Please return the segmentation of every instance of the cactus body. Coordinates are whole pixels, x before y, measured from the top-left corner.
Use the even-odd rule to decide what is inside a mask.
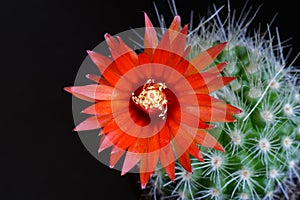
[[[213,94],[217,97],[245,111],[236,116],[237,122],[217,124],[217,127],[209,132],[225,147],[225,153],[199,146],[205,157],[204,163],[192,158],[193,173],[187,173],[179,164],[176,168],[175,182],[170,181],[163,169],[158,169],[152,179],[152,189],[154,196],[166,199],[275,199],[280,192],[287,199],[293,181],[300,178],[298,172],[298,158],[300,154],[299,143],[300,134],[299,95],[299,87],[297,83],[297,75],[299,69],[287,65],[284,59],[278,31],[274,37],[269,29],[264,33],[255,33],[253,37],[248,37],[247,29],[249,25],[242,16],[239,21],[229,20],[224,24],[216,15],[210,22],[199,26],[190,34],[188,43],[191,47],[189,58],[220,42],[228,42],[227,48],[216,59],[214,63],[229,62],[222,75],[238,77],[234,82]],[[232,16],[231,19],[237,19]],[[203,19],[200,24],[206,20]]]

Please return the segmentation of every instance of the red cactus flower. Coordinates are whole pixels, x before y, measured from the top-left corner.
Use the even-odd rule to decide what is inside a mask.
[[[218,76],[227,63],[222,63],[203,71],[206,67],[210,66],[226,45],[226,43],[219,44],[201,53],[190,60],[185,59],[190,49],[186,48],[187,25],[180,29],[180,17],[176,16],[171,25],[164,33],[159,42],[155,28],[145,13],[145,24],[144,51],[138,54],[127,46],[119,37],[115,38],[105,33],[105,38],[110,50],[112,59],[92,51],[87,52],[103,76],[91,75],[86,76],[96,84],[81,86],[68,87],[64,89],[79,98],[94,103],[81,112],[92,115],[74,129],[80,131],[95,129],[101,129],[102,136],[100,143],[99,152],[111,146],[110,166],[114,167],[121,156],[126,153],[122,169],[122,174],[126,173],[139,163],[141,186],[145,187],[159,161],[169,177],[174,181],[175,165],[176,159],[189,172],[191,173],[190,154],[202,162],[203,159],[197,145],[201,145],[223,151],[222,146],[206,130],[214,127],[209,122],[231,122],[236,120],[231,116],[242,111],[208,95],[232,81],[234,77],[224,77]]]

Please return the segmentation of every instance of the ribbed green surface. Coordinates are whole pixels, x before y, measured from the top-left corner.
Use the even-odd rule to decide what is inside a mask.
[[[233,25],[229,25],[230,33],[232,38],[221,36],[217,28],[213,32],[205,28],[201,34],[195,34],[190,37],[192,48],[190,58],[216,43],[212,41],[229,41],[227,46],[214,63],[229,62],[222,74],[228,76],[236,76],[236,80],[227,86],[212,95],[242,109],[243,113],[236,116],[237,121],[233,123],[223,123],[217,124],[218,128],[210,131],[226,149],[225,153],[200,147],[205,159],[204,164],[191,157],[194,174],[187,174],[181,166],[177,164],[175,182],[171,182],[162,169],[154,175],[153,185],[166,199],[175,197],[181,199],[273,199],[278,191],[287,196],[288,191],[287,182],[292,181],[290,177],[298,176],[296,163],[300,153],[298,140],[300,135],[298,125],[300,121],[299,112],[299,89],[297,85],[295,73],[297,69],[290,67],[283,68],[285,64],[281,57],[282,53],[280,45],[274,46],[272,40],[265,40],[257,34],[252,38],[247,38],[244,33],[234,33]]]

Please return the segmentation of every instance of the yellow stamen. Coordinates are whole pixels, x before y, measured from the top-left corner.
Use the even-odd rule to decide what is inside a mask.
[[[164,83],[155,83],[153,79],[149,79],[144,85],[139,95],[137,97],[133,92],[132,95],[132,99],[134,103],[140,107],[149,114],[156,113],[159,111],[161,113],[157,116],[163,119],[164,119],[167,112],[167,100],[166,95],[164,91],[167,87]]]

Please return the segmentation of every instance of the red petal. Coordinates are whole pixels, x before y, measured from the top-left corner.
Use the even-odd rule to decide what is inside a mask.
[[[117,94],[117,93],[113,87],[105,85],[101,85],[93,84],[92,85],[78,86],[74,86],[69,89],[70,90],[72,94],[76,94],[87,97],[91,99],[100,100],[112,100],[118,97]]]
[[[101,78],[104,80],[105,79],[97,75],[91,74],[87,74],[86,77],[87,78],[97,83],[100,83],[98,82],[102,79]]]
[[[102,75],[107,68],[109,66],[113,63],[113,61],[105,56],[102,55],[95,52],[91,51],[88,50],[87,52],[91,59],[96,65],[101,73]]]
[[[86,77],[87,78],[99,84],[100,85],[110,85],[109,82],[108,82],[101,76],[96,75],[92,74],[87,74]]]
[[[189,112],[188,109],[186,112],[184,109],[182,110],[183,112],[178,108],[179,109],[173,109],[172,114],[171,112],[172,118],[177,124],[177,126],[182,123],[192,127],[202,128],[205,129],[209,129],[214,128],[214,125],[207,124],[199,118],[200,114],[199,113],[197,117],[197,114]]]
[[[188,30],[188,26],[186,25],[185,25],[180,34],[179,32],[178,34],[171,44],[171,48],[172,52],[173,53],[179,56],[180,57],[184,56],[183,55],[186,44],[186,35]]]
[[[170,142],[170,134],[169,130],[167,126],[165,126],[160,130],[159,134],[159,138],[160,148],[159,155],[160,161],[165,171],[168,175],[172,181],[174,181],[175,173],[175,158],[171,143]]]
[[[142,189],[145,189],[148,182],[150,178],[153,173],[154,172],[143,172],[145,173],[140,172],[140,176],[141,186]]]
[[[189,53],[191,49],[191,46],[188,46],[184,51],[182,57],[185,58],[186,58]]]
[[[223,63],[218,64],[215,66],[207,70],[206,72],[215,73],[221,73],[227,64],[227,62],[223,62]]]
[[[180,30],[181,20],[180,16],[175,16],[168,30],[170,34],[170,41],[173,41],[177,36],[180,32],[179,32]]]
[[[142,188],[146,188],[145,187],[157,164],[159,156],[159,141],[158,134],[155,135],[149,139],[149,141],[147,145],[148,148],[147,153],[143,154],[143,156],[140,163],[140,179],[142,184]]]
[[[160,161],[165,171],[171,180],[174,181],[175,175],[175,159],[173,151],[171,148],[171,146],[169,146],[160,151]]]
[[[214,73],[205,72],[201,73],[193,74],[191,75],[186,77],[186,80],[181,80],[184,81],[188,80],[190,84],[193,89],[202,88],[207,88],[207,84],[211,82],[213,80],[217,78],[217,73]],[[176,90],[185,92],[186,88],[185,84],[181,84],[180,81],[175,85],[175,88]],[[189,93],[193,92],[195,91],[186,91]]]
[[[181,165],[189,172],[193,171],[192,170],[191,167],[189,154],[187,152],[194,139],[193,133],[189,133],[180,127],[182,126],[177,126],[176,122],[175,122],[170,119],[168,121],[169,130],[170,128],[173,137],[172,142],[175,149],[175,152]]]
[[[210,106],[214,103],[219,102],[221,102],[221,100],[217,99],[206,94],[187,94],[181,97],[178,97],[180,104],[194,106]],[[195,102],[195,98],[197,98],[197,99]]]
[[[165,124],[165,127],[164,125],[158,134],[159,134],[159,139],[160,149],[165,146],[170,144],[170,133],[168,128]]]
[[[215,60],[218,55],[225,47],[227,43],[221,43],[207,50],[202,52],[196,56],[190,61],[192,65],[187,70],[186,75],[188,75],[198,73],[208,66]]]
[[[221,109],[213,106],[211,107],[207,107],[201,106],[200,109],[200,118],[202,121],[209,122],[234,122],[235,120],[234,118],[230,116],[230,114],[226,112],[226,109]]]
[[[141,173],[146,172],[152,172],[154,171],[158,161],[159,155],[159,139],[158,134],[156,134],[150,138],[149,139],[146,145],[147,149],[145,154],[143,156],[140,163],[140,171]]]
[[[138,163],[141,158],[142,154],[137,153],[127,152],[125,158],[122,169],[121,175],[124,175],[125,174],[130,170]]]
[[[114,131],[120,128],[118,126],[114,119],[112,120],[108,123],[106,125],[102,130],[101,132],[104,134],[106,134],[112,131]]]
[[[150,153],[153,152],[157,152],[157,154],[160,148],[160,140],[159,135],[160,137],[159,133],[156,133],[156,134],[149,138],[148,143],[148,151],[146,152]]]
[[[138,54],[138,57],[140,65],[147,64],[149,64],[149,66],[147,67],[142,68],[145,69],[142,71],[142,75],[145,77],[151,77],[152,75],[153,69],[149,63],[152,63],[152,61],[147,53],[143,52],[143,53]]]
[[[219,103],[214,103],[213,106],[222,110],[225,110],[226,113],[233,114],[238,114],[244,111],[242,111],[242,110],[233,106],[229,104],[226,104],[222,102],[217,102]]]
[[[203,146],[210,147],[208,148],[213,148],[217,150],[223,151],[224,153],[224,150],[222,146],[220,145],[214,137],[204,130],[203,129],[199,129],[196,135],[195,140],[197,143]]]
[[[129,147],[128,151],[130,152],[142,154],[145,153],[147,149],[145,148],[147,148],[148,140],[147,138],[137,138],[135,142],[132,146]]]
[[[176,54],[173,53],[168,55],[169,57],[166,65],[175,69],[176,70],[166,70],[167,74],[166,72],[163,76],[163,80],[165,80],[165,82],[170,84],[171,85],[180,85],[182,88],[181,82],[184,79],[180,80],[183,77],[178,75],[178,73],[184,75],[185,72],[189,64],[189,62],[182,57]]]
[[[144,52],[150,56],[151,58],[153,54],[153,50],[157,47],[158,43],[158,39],[157,36],[156,31],[153,26],[151,22],[146,13],[144,13],[145,21],[145,27],[144,44]]]
[[[101,73],[110,84],[114,86],[119,80],[121,78],[121,74],[118,71],[113,61],[106,57],[102,55],[92,51],[87,51],[87,52],[92,60],[96,65]]]
[[[176,15],[178,16],[175,16],[169,28],[171,30],[178,31],[179,33],[180,30],[181,20],[180,16]]]
[[[110,162],[110,168],[113,168],[118,161],[125,152],[125,151],[116,146],[114,146],[111,151]]]
[[[154,63],[158,63],[162,64],[167,65],[169,61],[169,57],[171,53],[170,52],[170,43],[169,32],[170,31],[166,30],[159,44],[155,50],[154,52],[153,61]]]
[[[138,62],[137,56],[135,53],[135,52],[125,45],[121,38],[117,38],[119,39],[119,44],[120,48],[118,53],[114,53],[114,60],[116,64],[118,69],[121,73],[122,74],[124,74],[136,66],[137,66]],[[114,52],[117,50],[110,50]]]
[[[177,75],[177,73],[178,71],[181,74],[183,75],[185,72],[189,64],[190,63],[186,60],[183,60],[182,57],[180,57],[174,54],[171,54],[171,56],[169,60],[170,61],[167,65],[174,68],[177,72],[171,70],[171,73],[165,74],[164,79],[167,82],[172,83],[176,83],[181,77]],[[175,73],[174,76],[172,73]],[[175,78],[176,77],[178,78]]]
[[[110,115],[106,115],[104,116],[92,116],[88,118],[82,122],[78,125],[76,127],[74,130],[75,131],[81,131],[97,129],[101,128],[107,124],[112,118],[112,116]]]
[[[169,51],[164,50],[160,49],[155,49],[153,60],[154,63],[162,64],[163,65],[167,65],[169,60],[170,55]],[[152,72],[157,76],[162,76],[164,71],[164,66],[163,66],[159,69],[159,71],[157,67],[155,71]]]
[[[149,55],[144,52],[139,54],[138,53],[139,64],[141,65],[151,63],[151,59],[150,59]]]
[[[195,143],[196,142],[193,142],[188,149],[187,152],[196,158],[201,162],[205,161],[203,159],[203,157],[200,152],[200,151]]]
[[[196,89],[196,92],[199,93],[205,94],[209,94],[223,87],[228,84],[232,81],[235,80],[235,77],[217,77],[211,81],[206,85]]]
[[[133,64],[133,65],[137,65],[138,63],[138,57],[136,53],[136,52],[126,45],[122,39],[123,38],[121,38],[117,36],[118,40],[119,40],[120,46],[123,52],[127,52],[126,53],[130,58],[130,62],[134,63]]]
[[[113,144],[110,140],[109,138],[104,135],[103,135],[101,139],[100,140],[100,144],[98,149],[98,153],[99,153],[101,152],[107,148],[111,147]]]
[[[174,145],[175,149],[177,149],[177,150],[176,154],[178,155],[186,151],[188,148],[192,143],[196,134],[196,128],[194,128],[194,131],[187,132],[187,131],[182,128],[182,124],[180,124],[180,126],[175,122],[169,122],[172,120],[169,120],[168,124],[170,129],[171,129],[173,138],[172,141]],[[170,125],[171,126],[173,127],[170,128]],[[192,130],[192,126],[190,129]],[[180,150],[179,152],[177,151]]]
[[[192,172],[192,169],[190,161],[190,157],[188,153],[185,153],[181,155],[178,159],[179,162],[182,166],[187,172]]]
[[[121,112],[125,110],[128,106],[128,101],[126,101],[118,100],[113,102],[111,101],[102,101],[92,105],[82,111],[82,113],[94,115],[103,115],[110,114],[114,111],[111,109],[114,109],[116,111]]]
[[[65,87],[64,90],[70,93],[74,96],[85,101],[94,102],[95,102],[95,99],[90,98],[80,94],[75,93],[72,91],[72,87]]]
[[[122,135],[124,133],[118,129],[114,130],[116,131],[112,131],[107,134],[104,136],[102,137],[105,137],[101,142],[100,146],[98,150],[98,152],[100,152],[109,147],[116,144],[119,139]]]
[[[137,137],[147,137],[148,132],[142,132],[142,129],[136,126],[143,126],[145,123],[145,119],[142,117],[141,117],[138,115],[135,116],[134,114],[131,116],[126,112],[123,112],[115,116],[115,119],[121,127],[124,132],[128,133],[132,136]],[[128,119],[131,117],[132,119],[133,120]]]
[[[121,53],[121,48],[119,43],[116,38],[107,33],[104,36],[104,37],[109,48],[112,56],[114,60],[118,59],[123,53],[122,51]]]
[[[136,142],[137,138],[131,136],[126,134],[126,133],[123,132],[123,133],[122,137],[120,137],[117,144],[115,145],[121,149],[125,150]]]
[[[117,39],[113,37],[108,34],[105,34],[105,39],[110,49],[110,51],[119,71],[122,73],[120,74],[124,74],[131,69],[137,64],[137,57],[134,51],[127,46],[122,40],[120,37],[117,37]]]
[[[193,106],[186,106],[182,107],[183,112],[182,114],[183,116],[186,112],[187,113],[190,115],[196,116],[200,116],[200,119],[201,121],[206,122],[234,122],[235,120],[231,115],[231,114],[229,111],[228,113],[225,106],[225,109],[217,106],[215,107],[213,103],[212,106],[201,106],[198,108],[197,108]],[[190,117],[188,115],[182,119],[186,120],[184,119]],[[194,123],[193,125],[189,125],[195,127],[195,124],[197,122],[192,122]],[[186,122],[182,120],[184,124]],[[198,113],[200,110],[200,115]],[[175,117],[178,118],[178,116]]]

